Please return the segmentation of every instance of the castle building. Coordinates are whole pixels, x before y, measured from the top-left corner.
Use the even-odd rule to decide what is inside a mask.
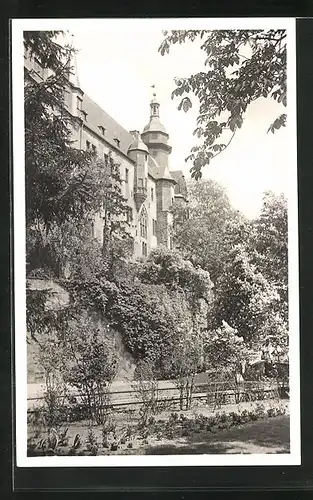
[[[149,121],[141,133],[137,130],[127,131],[81,90],[75,63],[75,70],[69,77],[68,87],[65,93],[65,100],[66,106],[71,115],[76,118],[73,133],[74,147],[86,150],[91,150],[101,157],[111,155],[113,159],[120,167],[120,175],[122,182],[122,193],[126,200],[129,210],[127,214],[130,234],[132,238],[135,256],[146,256],[154,248],[160,245],[169,248],[173,248],[173,219],[172,208],[175,203],[188,203],[187,190],[184,176],[182,170],[169,170],[169,159],[172,148],[169,143],[169,135],[160,120],[160,105],[154,93],[150,105],[150,116]],[[36,57],[29,58],[26,53],[24,57],[26,73],[28,78],[45,79],[47,70],[42,68]],[[103,244],[103,222],[101,214],[97,214],[92,222],[92,236],[96,238]]]

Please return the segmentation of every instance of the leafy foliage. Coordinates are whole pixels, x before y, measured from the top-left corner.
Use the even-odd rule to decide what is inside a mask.
[[[30,234],[27,245],[28,253],[34,250],[38,253],[38,248],[45,249],[50,261],[56,260],[50,256],[49,242],[45,241],[50,230],[54,233],[49,240],[60,239],[60,234],[69,230],[68,222],[76,226],[95,214],[101,214],[104,221],[104,241],[106,250],[111,242],[113,234],[119,233],[119,237],[126,237],[127,225],[125,216],[127,211],[126,201],[122,195],[119,167],[110,155],[101,159],[94,153],[78,149],[72,133],[80,127],[80,119],[70,114],[65,104],[65,94],[70,92],[69,78],[74,49],[68,45],[61,45],[55,40],[63,34],[59,32],[24,32],[24,45],[29,57],[36,57],[46,72],[46,78],[40,79],[32,72],[28,72],[25,81],[25,156],[27,227]]]
[[[90,317],[83,315],[68,322],[66,337],[62,343],[65,364],[62,370],[64,381],[78,390],[82,399],[90,410],[90,417],[99,423],[103,423],[109,401],[109,387],[117,372],[118,362],[117,356],[112,338],[110,338],[109,331],[101,330],[97,327]]]
[[[257,269],[252,263],[242,246],[236,246],[231,252],[223,273],[216,282],[215,313],[215,320],[217,325],[221,324],[224,319],[230,326],[238,330],[238,334],[244,338],[246,342],[258,342],[270,333],[274,333],[280,322],[275,313],[275,306],[279,302],[280,298],[276,289]]]
[[[41,222],[48,228],[52,221],[61,222],[74,214],[80,217],[91,202],[90,190],[90,182],[87,175],[91,165],[92,155],[72,147],[71,132],[71,126],[77,127],[76,121],[67,111],[64,104],[64,93],[68,86],[68,77],[71,70],[71,62],[74,52],[68,44],[63,47],[56,42],[56,37],[62,34],[58,32],[25,32],[24,37],[24,44],[30,58],[36,56],[43,68],[51,70],[49,76],[42,80],[35,77],[33,73],[29,73],[25,81],[25,92],[24,96],[25,110],[25,158],[27,223]]]
[[[137,365],[135,372],[135,379],[132,385],[133,389],[142,403],[140,410],[140,417],[139,428],[145,428],[152,416],[157,410],[158,388],[158,383],[153,368],[153,364],[147,360],[141,360]]]
[[[242,241],[243,234],[246,221],[244,217],[231,207],[230,203],[224,188],[217,183],[211,180],[196,181],[189,182],[188,189],[189,196],[188,217],[181,222],[181,208],[177,206],[174,210],[174,220],[178,221],[175,228],[175,244],[183,256],[197,266],[210,273],[211,278],[214,283],[216,279],[223,271],[224,263],[230,250],[236,242],[235,240]]]
[[[163,284],[170,289],[179,289],[184,291],[190,298],[197,299],[203,299],[209,302],[211,295],[212,284],[209,273],[200,268],[195,268],[190,261],[184,260],[180,253],[172,251],[163,248],[159,248],[152,251],[139,270],[138,276],[142,282],[154,284],[158,285]]]
[[[178,337],[185,328],[190,329],[192,325],[191,315],[188,311],[188,305],[182,293],[170,294],[164,285],[149,285],[138,282],[133,284],[123,283],[118,292],[116,298],[107,309],[107,313],[111,321],[112,326],[121,333],[126,346],[136,359],[149,359],[154,367],[155,371],[166,376],[164,372],[164,361],[169,355]]]
[[[242,127],[247,108],[254,101],[260,98],[272,98],[283,106],[287,105],[286,94],[286,30],[218,30],[214,31],[196,30],[169,31],[164,33],[164,38],[159,48],[161,55],[169,53],[171,45],[184,43],[188,41],[199,41],[206,58],[204,64],[208,67],[208,71],[201,71],[189,77],[175,79],[176,88],[172,91],[172,98],[176,97],[180,98],[178,109],[182,109],[186,112],[192,107],[192,101],[189,95],[193,93],[199,101],[199,113],[197,119],[197,128],[193,131],[197,137],[203,139],[202,143],[192,148],[191,154],[187,159],[193,160],[191,174],[196,180],[202,176],[202,167],[209,164],[212,159],[226,149],[232,141],[236,131]],[[273,132],[286,124],[286,114],[282,113],[268,129]]]
[[[270,192],[264,193],[263,204],[260,216],[253,221],[249,240],[249,244],[253,253],[253,260],[264,276],[275,285],[281,298],[279,312],[287,323],[288,309],[288,223],[287,201],[284,195],[276,195]]]
[[[222,325],[215,331],[211,331],[207,333],[204,344],[204,348],[206,361],[206,365],[211,369],[221,370],[232,373],[239,362],[245,359],[248,353],[247,347],[245,345],[243,337],[238,336],[238,332],[236,329],[232,328],[224,321],[222,321]]]

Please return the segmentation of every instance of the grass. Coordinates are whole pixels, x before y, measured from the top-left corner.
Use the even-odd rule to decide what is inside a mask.
[[[190,436],[183,438],[177,442],[173,443],[156,444],[145,449],[145,454],[238,454],[289,453],[290,449],[289,442],[289,416],[285,415],[279,417],[269,418],[259,421],[245,424],[239,427],[219,431],[217,434],[208,436],[208,433],[194,433]]]

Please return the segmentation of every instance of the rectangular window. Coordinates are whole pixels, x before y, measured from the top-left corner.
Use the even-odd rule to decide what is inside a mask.
[[[156,236],[156,227],[157,221],[153,219],[153,235]]]
[[[90,229],[91,233],[91,237],[94,238],[95,236],[95,226],[94,221],[91,221],[91,225]]]
[[[86,142],[86,150],[89,151],[90,151],[91,145],[89,141],[87,139]]]
[[[155,200],[154,199],[154,191],[152,187],[151,189],[151,201]]]
[[[142,245],[142,254],[143,256],[147,256],[147,244],[143,242]]]
[[[76,102],[77,104],[77,109],[81,111],[82,109],[82,100],[81,98],[77,96]]]
[[[138,180],[138,187],[141,188],[143,187],[143,180],[144,179],[140,178]]]
[[[131,207],[128,207],[127,214],[127,222],[130,223],[133,221],[133,211]]]
[[[128,183],[129,179],[129,171],[126,167],[125,172],[125,182]]]

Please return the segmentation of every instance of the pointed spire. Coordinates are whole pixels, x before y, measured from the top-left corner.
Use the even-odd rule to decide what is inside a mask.
[[[153,95],[152,99],[150,103],[150,117],[159,117],[159,111],[160,105],[156,97],[156,93],[153,93]]]
[[[71,48],[74,49],[74,54],[73,52],[72,58],[70,62],[71,72],[69,78],[70,83],[75,87],[79,89],[81,88],[80,85],[78,70],[77,58],[76,53],[74,39],[74,34],[72,33],[65,37],[68,39],[68,43]]]

